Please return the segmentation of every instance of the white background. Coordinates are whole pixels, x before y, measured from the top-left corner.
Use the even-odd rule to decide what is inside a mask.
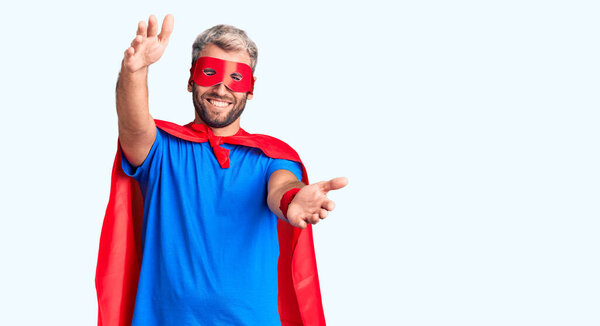
[[[122,55],[134,36],[137,22],[155,12],[161,21],[167,12],[175,15],[175,29],[164,57],[150,69],[151,114],[158,118],[183,124],[193,120],[193,107],[186,89],[192,42],[197,34],[218,23],[232,24],[246,30],[259,46],[255,99],[249,101],[242,120],[244,129],[283,138],[301,154],[312,182],[347,175],[350,186],[331,195],[339,206],[329,219],[314,228],[325,311],[328,325],[600,325],[599,117],[599,7],[592,1],[435,1],[390,2],[382,1],[300,1],[294,2],[238,1],[47,1],[36,0],[0,4],[2,117],[0,175],[0,325],[95,325],[97,311],[94,282],[99,234],[109,190],[109,177],[117,141],[114,89]]]

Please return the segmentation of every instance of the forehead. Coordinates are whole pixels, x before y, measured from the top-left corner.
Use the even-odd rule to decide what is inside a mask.
[[[213,44],[207,44],[200,53],[200,56],[207,56],[229,61],[232,61],[244,63],[250,65],[251,62],[249,54],[245,51],[226,51],[217,46]]]

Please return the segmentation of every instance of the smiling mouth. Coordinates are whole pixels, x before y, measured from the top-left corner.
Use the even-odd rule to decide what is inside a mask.
[[[214,99],[209,99],[211,98],[205,100],[209,103],[214,106],[220,108],[224,108],[232,104],[231,102]]]

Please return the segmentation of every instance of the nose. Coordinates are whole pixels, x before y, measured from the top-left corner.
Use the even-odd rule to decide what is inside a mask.
[[[228,95],[229,91],[229,90],[225,84],[224,83],[220,83],[220,84],[214,86],[216,87],[215,92],[219,95],[223,96]]]

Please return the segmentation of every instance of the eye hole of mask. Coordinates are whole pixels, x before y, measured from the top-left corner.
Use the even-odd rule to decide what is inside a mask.
[[[216,71],[213,69],[209,68],[205,68],[203,71],[204,74],[208,76],[211,76],[216,74]]]
[[[230,75],[233,80],[237,81],[241,81],[243,77],[241,74],[238,73],[234,73]]]

